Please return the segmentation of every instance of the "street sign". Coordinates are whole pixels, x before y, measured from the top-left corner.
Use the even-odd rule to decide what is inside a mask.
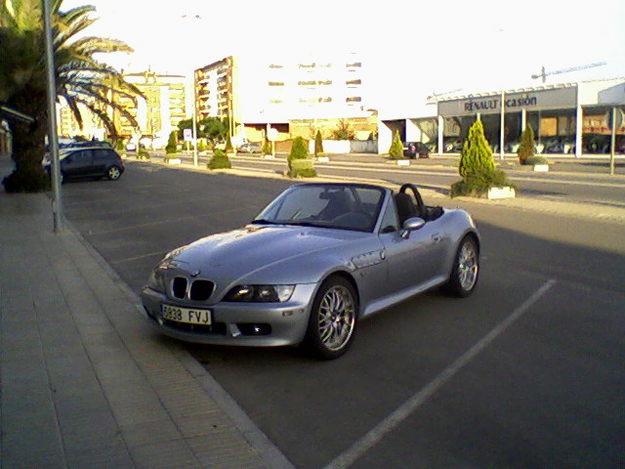
[[[270,128],[267,133],[267,137],[269,141],[276,141],[279,133],[277,129],[273,128]]]
[[[190,129],[184,129],[183,132],[183,138],[185,142],[191,142],[193,141],[192,136],[192,130]]]
[[[611,131],[614,128],[618,129],[622,127],[623,123],[625,120],[625,116],[622,109],[616,107],[615,112],[615,124],[617,124],[613,126],[612,117],[613,113],[612,110],[608,111],[607,121],[608,125],[608,127]]]

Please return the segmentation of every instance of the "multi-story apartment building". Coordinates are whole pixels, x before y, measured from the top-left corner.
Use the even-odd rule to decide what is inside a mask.
[[[138,129],[125,117],[119,112],[113,110],[114,122],[121,136],[130,137],[135,136],[140,133],[143,138],[149,139],[157,146],[162,146],[166,142],[170,132],[177,129],[178,123],[186,117],[185,90],[185,77],[180,75],[163,75],[149,70],[144,72],[124,74],[125,81],[135,85],[142,93],[144,97],[138,97],[135,104],[132,98],[118,94],[113,97],[126,111],[134,117],[139,127]]]
[[[363,121],[366,128],[375,128],[374,119],[369,119],[373,113],[367,109],[367,97],[362,60],[355,54],[327,54],[292,56],[283,55],[259,56],[246,55],[224,58],[195,71],[196,109],[199,118],[210,116],[223,117],[233,116],[239,135],[243,129],[248,136],[270,123],[279,128],[291,127],[291,133],[300,126],[306,127],[306,133],[312,127],[334,127],[339,119],[346,119],[353,122]]]
[[[230,116],[232,105],[231,101],[233,96],[232,90],[234,70],[234,58],[230,56],[208,65],[195,71],[194,77],[196,114],[199,119],[210,117],[215,117],[224,118]]]
[[[119,135],[126,138],[135,138],[139,136],[150,141],[156,146],[163,146],[166,142],[170,132],[177,129],[178,123],[186,117],[185,88],[185,77],[180,75],[161,75],[149,70],[145,72],[124,74],[126,81],[133,84],[142,92],[143,96],[138,96],[135,100],[126,95],[117,93],[113,90],[108,92],[108,98],[116,102],[136,120],[138,128],[125,116],[118,110],[108,106],[104,111],[109,115],[115,126]],[[73,137],[79,135],[86,138],[103,139],[106,133],[100,118],[84,106],[79,105],[83,123],[81,128],[67,105],[63,103],[58,108],[58,134],[65,137]]]
[[[67,138],[72,138],[78,136],[88,139],[104,140],[105,136],[105,128],[100,118],[88,108],[82,104],[78,104],[78,108],[80,112],[82,120],[82,128],[78,123],[70,107],[62,100],[60,105],[57,108],[57,125],[59,137]]]

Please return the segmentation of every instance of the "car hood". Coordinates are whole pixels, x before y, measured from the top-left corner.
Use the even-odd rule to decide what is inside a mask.
[[[260,226],[250,225],[245,228],[206,237],[172,252],[167,259],[170,268],[195,274],[199,277],[211,280],[223,288],[262,270],[292,262],[306,262],[306,256],[323,252],[371,235],[370,233],[322,228],[287,226]]]

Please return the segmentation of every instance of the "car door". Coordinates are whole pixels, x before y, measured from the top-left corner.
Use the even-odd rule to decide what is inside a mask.
[[[92,161],[91,152],[87,150],[79,150],[81,151],[76,151],[67,156],[63,161],[62,168],[66,176],[73,177],[79,177],[88,175],[91,169]]]
[[[102,175],[106,173],[107,166],[112,158],[110,154],[112,152],[107,149],[98,149],[92,151],[93,157],[93,161],[92,172],[95,174]]]
[[[394,199],[391,196],[380,230],[380,240],[384,248],[384,254],[387,262],[388,276],[388,294],[406,290],[429,282],[440,274],[440,261],[436,258],[441,256],[439,245],[442,239],[438,224],[428,222],[419,229],[409,232],[407,236],[402,236],[402,231],[400,226]]]

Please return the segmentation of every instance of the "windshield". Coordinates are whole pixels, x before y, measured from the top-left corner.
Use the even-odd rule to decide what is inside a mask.
[[[283,224],[307,226],[314,226],[372,232],[375,226],[384,197],[384,190],[379,188],[351,185],[336,185],[312,184],[292,187],[283,193],[259,214],[253,223],[258,224]]]

